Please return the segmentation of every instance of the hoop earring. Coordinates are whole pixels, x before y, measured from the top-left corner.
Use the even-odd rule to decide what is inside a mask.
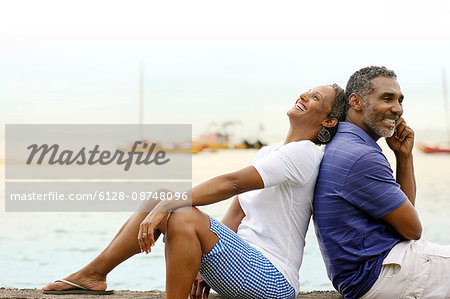
[[[318,135],[318,140],[322,143],[327,143],[331,139],[331,135],[329,131],[323,127],[319,132]]]

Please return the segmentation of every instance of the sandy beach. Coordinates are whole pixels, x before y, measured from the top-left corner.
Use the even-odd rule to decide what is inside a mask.
[[[44,295],[41,290],[35,289],[22,289],[4,288],[0,288],[0,299],[5,298],[59,298],[63,299],[96,298],[105,298],[109,299],[122,298],[136,298],[161,299],[165,298],[163,291],[154,290],[152,291],[143,291],[145,292],[124,290],[117,291],[112,295],[103,296],[93,295]],[[343,298],[337,292],[333,291],[314,291],[316,292],[301,293],[295,298],[299,299],[334,299]],[[222,298],[216,294],[210,294],[209,298],[214,299]]]

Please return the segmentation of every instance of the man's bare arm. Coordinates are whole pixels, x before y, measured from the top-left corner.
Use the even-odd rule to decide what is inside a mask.
[[[420,239],[422,231],[422,227],[416,209],[414,208],[416,196],[416,184],[414,172],[412,149],[414,144],[414,133],[412,129],[406,125],[406,123],[402,117],[397,121],[394,134],[392,137],[386,138],[387,143],[394,152],[397,164],[396,167],[396,180],[407,197],[409,198],[402,206],[382,218],[387,222],[401,235],[407,239]]]
[[[412,149],[414,144],[414,131],[409,127],[407,125],[403,118],[400,118],[397,122],[395,131],[393,137],[386,138],[386,142],[393,151],[396,157],[396,180],[399,184],[413,206],[415,205],[416,193],[416,184],[414,172]]]
[[[410,240],[416,240],[420,239],[422,231],[422,227],[417,212],[414,207],[409,201],[405,201],[405,203],[401,206],[395,210],[383,217],[383,220],[387,222],[404,238]]]

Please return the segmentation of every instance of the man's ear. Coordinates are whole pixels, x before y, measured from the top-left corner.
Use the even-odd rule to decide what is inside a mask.
[[[360,111],[362,110],[362,100],[360,96],[354,93],[352,93],[349,97],[349,99],[348,100],[350,105],[353,110]]]
[[[327,119],[322,122],[322,126],[325,127],[330,128],[336,126],[338,124],[338,120],[335,118],[329,118],[331,119]]]

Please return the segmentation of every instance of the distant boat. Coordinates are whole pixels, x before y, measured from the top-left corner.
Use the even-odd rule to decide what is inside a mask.
[[[202,144],[206,148],[215,150],[220,149],[259,149],[267,144],[259,140],[252,142],[245,138],[239,138],[235,132],[242,123],[239,121],[229,121],[219,124],[213,122],[209,125],[208,132],[200,135],[192,144]],[[261,124],[258,130],[262,132],[263,128]]]
[[[201,152],[205,147],[204,145],[193,142],[188,141],[184,142],[170,143],[163,144],[156,142],[152,143],[147,140],[138,140],[138,144],[134,147],[134,142],[130,142],[130,144],[126,147],[118,147],[119,150],[125,152],[129,152],[133,151],[137,153],[139,152],[146,153],[150,151],[159,151],[161,150],[169,153],[184,154],[195,154]]]
[[[418,148],[423,152],[429,154],[443,153],[447,153],[450,154],[450,148],[445,148],[437,146],[433,147],[423,145],[419,145]]]
[[[449,125],[450,119],[448,113],[448,99],[447,84],[445,70],[443,67],[442,72],[443,92],[444,106],[444,110],[446,122],[447,136],[447,143],[444,145],[440,145],[430,146],[422,144],[418,145],[419,150],[427,154],[450,154],[450,123]]]

